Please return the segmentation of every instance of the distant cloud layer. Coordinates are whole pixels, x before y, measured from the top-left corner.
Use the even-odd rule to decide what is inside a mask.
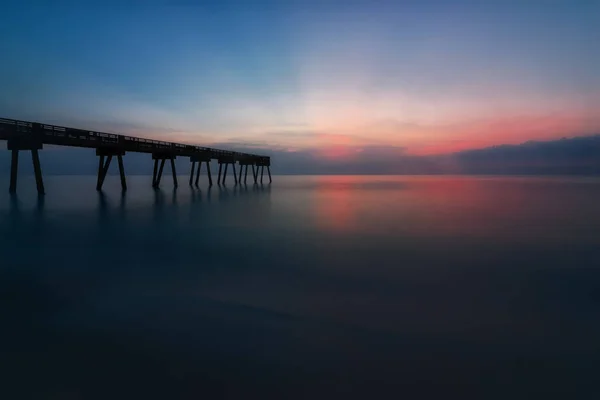
[[[600,174],[600,135],[588,137],[583,137],[545,142],[529,142],[516,146],[499,146],[478,150],[466,151],[453,155],[457,162],[460,173],[487,174]]]
[[[505,145],[441,155],[411,155],[403,148],[382,146],[342,147],[339,154],[323,154],[323,149],[313,149],[293,151],[268,149],[254,146],[223,144],[226,148],[243,151],[251,150],[263,154],[272,156],[273,170],[274,174],[534,174],[600,174],[600,135],[541,142],[529,142],[518,145]],[[47,147],[41,153],[42,167],[45,174],[96,174],[97,159],[93,150]],[[150,175],[152,166],[150,155],[144,154],[128,153],[125,158],[125,166],[128,174]],[[5,166],[1,170],[8,174],[10,162],[10,152],[0,151],[0,164]],[[179,158],[176,163],[180,174],[187,174],[190,167],[188,158]],[[20,170],[29,174],[32,170],[30,158],[23,155],[20,159]]]

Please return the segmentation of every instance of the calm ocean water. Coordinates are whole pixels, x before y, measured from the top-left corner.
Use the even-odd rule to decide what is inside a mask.
[[[236,186],[190,189],[183,175],[175,192],[167,174],[158,192],[150,187],[151,177],[128,177],[129,191],[122,197],[117,176],[108,176],[103,195],[95,191],[95,177],[45,177],[47,195],[39,202],[32,177],[20,178],[17,198],[8,196],[6,179],[0,181],[0,368],[0,398],[106,399],[111,398],[322,398],[421,398],[432,396],[472,395],[479,398],[597,398],[600,367],[600,179],[559,177],[387,177],[383,176],[275,177],[272,185]]]

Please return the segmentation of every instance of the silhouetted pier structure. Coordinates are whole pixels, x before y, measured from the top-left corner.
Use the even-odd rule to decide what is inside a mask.
[[[45,144],[96,149],[96,154],[99,158],[98,172],[96,190],[101,190],[113,157],[117,158],[122,189],[127,189],[123,158],[127,152],[150,153],[154,162],[152,186],[158,188],[166,161],[170,162],[174,186],[178,185],[175,162],[176,157],[189,157],[191,164],[189,184],[198,186],[202,163],[206,164],[209,186],[213,184],[210,166],[211,160],[217,160],[219,165],[217,184],[225,184],[229,165],[232,167],[235,184],[242,184],[242,171],[245,167],[244,183],[247,183],[248,169],[251,165],[254,183],[258,183],[259,168],[262,168],[259,182],[263,183],[264,168],[267,167],[270,184],[272,182],[270,170],[270,157],[185,144],[72,128],[40,123],[0,118],[0,140],[6,140],[8,150],[12,151],[11,164],[11,171],[9,193],[16,193],[19,151],[31,151],[38,194],[44,194],[44,187],[38,151],[42,149]],[[236,173],[236,162],[240,168],[239,177]]]

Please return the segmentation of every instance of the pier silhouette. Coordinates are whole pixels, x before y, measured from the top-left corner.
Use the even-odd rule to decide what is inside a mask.
[[[85,148],[94,148],[99,159],[96,190],[101,191],[112,160],[117,158],[122,190],[127,190],[126,178],[123,158],[127,152],[150,153],[154,162],[152,187],[159,187],[166,161],[170,162],[174,187],[178,185],[175,161],[176,157],[189,157],[191,165],[189,185],[198,186],[202,163],[206,164],[209,186],[213,185],[210,164],[211,160],[217,160],[219,165],[217,184],[225,183],[229,166],[231,165],[235,183],[242,183],[242,174],[244,170],[244,183],[247,183],[249,167],[252,167],[252,176],[254,183],[258,183],[260,170],[260,182],[263,183],[265,166],[267,170],[270,184],[272,181],[270,167],[270,157],[240,152],[223,150],[212,148],[102,132],[72,128],[35,122],[0,118],[0,140],[6,140],[8,150],[12,151],[9,193],[16,193],[19,151],[31,151],[38,194],[45,192],[39,156],[39,152],[45,144]],[[236,172],[236,163],[240,166],[239,176]]]

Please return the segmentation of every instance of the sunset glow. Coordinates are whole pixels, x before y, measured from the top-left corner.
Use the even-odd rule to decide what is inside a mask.
[[[6,11],[0,19],[0,34],[7,39],[0,43],[0,51],[18,53],[0,65],[0,114],[7,116],[198,144],[260,150],[266,153],[308,151],[325,158],[350,161],[365,148],[395,148],[407,155],[431,155],[534,140],[546,140],[600,133],[600,57],[595,40],[600,12],[598,3],[584,2],[576,6],[495,2],[472,3],[460,2],[451,7],[435,1],[414,3],[383,2],[377,7],[356,1],[341,10],[335,4],[256,8],[262,11],[219,9],[209,11],[193,7],[171,7],[93,14],[87,9]],[[21,21],[33,19],[40,22],[33,29]],[[38,59],[47,60],[40,71]]]

